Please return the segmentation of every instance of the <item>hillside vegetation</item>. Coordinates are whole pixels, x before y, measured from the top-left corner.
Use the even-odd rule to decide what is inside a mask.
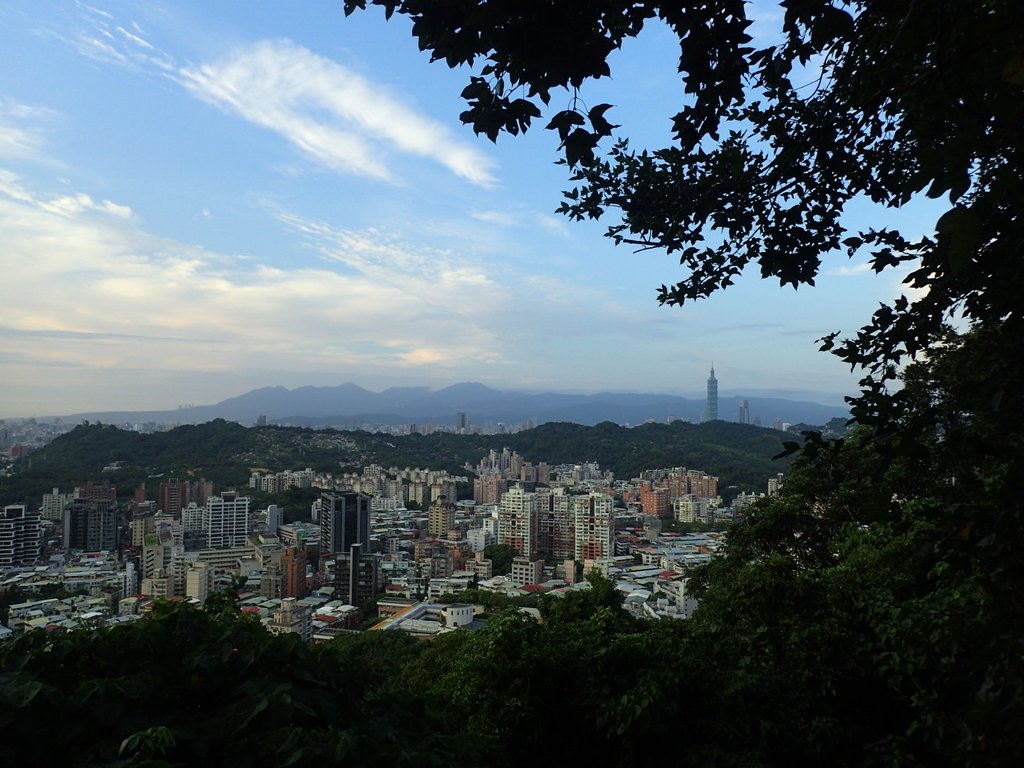
[[[768,477],[786,469],[786,461],[771,459],[782,450],[782,432],[723,422],[696,425],[680,422],[626,428],[607,422],[591,427],[565,423],[548,424],[510,435],[456,435],[445,433],[403,436],[273,426],[250,428],[221,420],[150,434],[139,434],[100,424],[81,425],[21,462],[18,475],[0,480],[0,494],[7,503],[34,498],[56,486],[65,487],[91,480],[110,479],[124,496],[141,483],[154,484],[170,476],[212,479],[219,487],[245,484],[253,467],[275,471],[308,467],[336,473],[343,467],[360,467],[373,463],[389,466],[446,469],[455,474],[468,474],[465,464],[475,465],[489,450],[507,447],[520,453],[526,461],[554,464],[593,461],[627,479],[648,468],[680,466],[703,470],[720,477],[720,485],[746,491],[763,490]],[[122,468],[104,473],[103,468],[119,461]]]

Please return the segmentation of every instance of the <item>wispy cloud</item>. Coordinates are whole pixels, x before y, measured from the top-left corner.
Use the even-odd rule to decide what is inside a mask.
[[[500,211],[486,210],[484,211],[476,211],[471,214],[474,219],[489,224],[505,227],[524,226],[524,219],[520,214],[507,211]]]
[[[416,111],[382,86],[336,63],[288,40],[266,41],[238,49],[223,59],[180,71],[181,81],[195,96],[249,121],[279,133],[313,161],[331,170],[368,176],[394,182],[398,179],[385,160],[388,150],[426,157],[446,167],[454,174],[474,184],[488,186],[494,183],[492,160],[474,146],[454,136],[443,124]]]
[[[459,177],[475,185],[489,187],[495,183],[493,159],[468,141],[461,139],[440,122],[420,112],[399,95],[340,64],[288,40],[268,40],[240,47],[221,59],[194,66],[179,66],[172,56],[156,45],[137,22],[120,23],[110,13],[91,6],[81,6],[77,29],[69,34],[56,27],[49,33],[68,42],[80,55],[106,64],[168,76],[203,101],[280,135],[316,165],[333,171],[401,183],[401,174],[395,171],[393,157],[398,154],[417,156],[437,162]]]
[[[29,204],[41,210],[65,216],[72,216],[88,211],[108,214],[123,219],[129,219],[133,216],[130,206],[119,204],[108,200],[96,201],[89,195],[80,193],[43,198],[37,196],[22,185],[16,173],[0,167],[0,193],[14,200]]]
[[[94,6],[80,4],[76,28],[69,39],[60,29],[51,29],[51,34],[68,41],[79,54],[96,61],[136,70],[154,70],[167,73],[174,69],[173,58],[146,37],[146,33],[135,20],[121,25],[111,13]]]
[[[42,146],[42,135],[39,129],[40,123],[50,118],[55,113],[46,108],[20,103],[10,99],[0,98],[0,157],[15,158],[35,157]]]
[[[484,223],[509,228],[540,227],[548,231],[561,235],[568,234],[564,220],[559,217],[523,208],[515,208],[507,210],[478,210],[471,213],[472,218]]]
[[[26,328],[13,328],[0,325],[0,336],[28,336],[42,338],[60,339],[121,340],[153,342],[199,342],[207,344],[224,343],[213,339],[201,339],[178,337],[145,335],[121,333],[100,333],[65,330],[61,330]]]
[[[171,371],[187,358],[189,369],[228,371],[243,367],[257,354],[285,369],[375,368],[396,370],[429,366],[434,371],[455,370],[470,359],[498,364],[503,360],[492,314],[503,302],[504,290],[472,262],[442,251],[419,248],[386,231],[351,232],[282,213],[282,220],[325,259],[321,268],[288,268],[208,250],[146,233],[135,221],[119,214],[123,207],[108,201],[97,203],[86,193],[56,196],[38,195],[11,172],[0,169],[0,228],[5,234],[5,247],[0,253],[0,271],[12,278],[0,282],[0,303],[5,309],[0,336],[0,353],[43,364],[61,360],[86,370],[132,367]]]

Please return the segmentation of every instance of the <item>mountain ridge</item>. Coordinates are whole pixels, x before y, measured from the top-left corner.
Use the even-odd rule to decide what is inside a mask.
[[[376,393],[352,383],[330,386],[304,386],[291,389],[278,385],[257,388],[211,405],[192,406],[169,410],[97,411],[71,414],[63,418],[68,421],[102,421],[120,423],[196,424],[220,418],[249,424],[264,416],[269,422],[302,426],[326,426],[366,424],[397,425],[412,423],[454,424],[456,411],[467,412],[472,426],[505,424],[511,426],[529,421],[538,424],[562,420],[590,426],[604,421],[633,425],[651,421],[683,420],[699,422],[706,400],[672,395],[619,392],[580,394],[551,392],[537,393],[498,390],[476,382],[461,382],[434,391],[426,387],[392,387]],[[849,416],[846,408],[809,401],[759,396],[746,397],[720,396],[718,410],[724,421],[736,421],[741,401],[748,400],[751,419],[758,418],[768,427],[776,420],[792,423],[824,423],[834,418]]]

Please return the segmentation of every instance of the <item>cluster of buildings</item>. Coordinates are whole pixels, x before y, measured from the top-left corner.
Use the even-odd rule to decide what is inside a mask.
[[[546,462],[533,463],[525,460],[519,453],[506,448],[499,451],[491,450],[471,469],[476,475],[473,485],[473,500],[480,504],[497,504],[505,492],[514,484],[519,484],[528,489],[532,489],[539,485],[589,489],[609,489],[614,478],[610,472],[602,471],[596,463],[550,465]]]
[[[649,470],[628,481],[619,481],[595,464],[535,465],[509,449],[488,452],[474,469],[473,499],[456,500],[469,479],[430,469],[365,466],[360,473],[322,474],[308,470],[252,473],[251,490],[278,491],[293,487],[322,489],[309,510],[291,510],[290,523],[276,504],[257,510],[247,493],[233,489],[217,492],[208,480],[163,479],[152,499],[139,487],[128,503],[109,482],[84,484],[65,494],[54,488],[37,506],[6,505],[0,516],[0,596],[15,590],[20,600],[11,606],[7,632],[42,626],[55,629],[136,619],[158,599],[205,601],[214,590],[232,586],[242,594],[241,608],[275,632],[296,632],[309,640],[326,638],[368,622],[364,609],[376,601],[382,629],[412,631],[423,636],[478,625],[482,608],[438,601],[473,588],[513,596],[588,588],[581,576],[594,568],[613,579],[633,612],[655,618],[688,616],[693,607],[685,592],[686,572],[721,548],[718,535],[662,533],[663,526],[678,522],[713,522],[733,513],[721,508],[715,476],[682,467]],[[516,551],[506,572],[496,575],[492,544]],[[771,479],[770,493],[778,489],[780,477]]]
[[[0,459],[7,460],[17,460],[44,446],[63,433],[67,432],[70,428],[59,419],[46,421],[29,418],[27,419],[0,419]]]

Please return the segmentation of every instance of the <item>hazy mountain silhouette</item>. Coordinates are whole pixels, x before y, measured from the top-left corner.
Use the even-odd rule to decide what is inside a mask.
[[[609,420],[620,424],[638,424],[649,420],[664,421],[670,417],[698,422],[705,407],[704,399],[664,395],[607,392],[589,395],[558,393],[531,393],[496,390],[479,383],[460,383],[436,391],[425,387],[393,387],[378,393],[349,383],[331,387],[304,386],[292,390],[281,386],[259,388],[211,405],[156,411],[113,411],[71,414],[66,420],[96,420],[114,423],[200,423],[219,418],[251,424],[263,415],[271,422],[308,426],[342,426],[350,428],[365,424],[418,424],[453,425],[456,411],[464,411],[475,426],[503,424],[512,426],[531,419],[536,423],[564,421],[590,425]],[[791,423],[823,424],[831,418],[847,416],[847,409],[832,405],[770,397],[749,397],[750,415],[769,427],[776,419]],[[724,421],[737,421],[741,397],[720,397],[719,414]]]

